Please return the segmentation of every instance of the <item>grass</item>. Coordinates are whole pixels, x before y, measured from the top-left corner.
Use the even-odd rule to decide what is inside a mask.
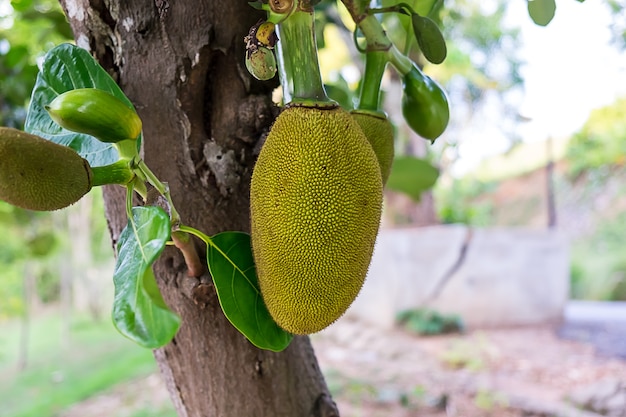
[[[156,364],[150,350],[144,349],[134,344],[117,333],[110,321],[92,322],[83,318],[72,320],[67,340],[61,340],[61,317],[57,314],[48,314],[44,317],[33,319],[30,331],[27,368],[21,371],[16,367],[19,349],[20,327],[19,321],[13,321],[0,323],[0,411],[0,417],[52,417],[62,410],[99,392],[108,389],[121,382],[149,374],[156,371]]]

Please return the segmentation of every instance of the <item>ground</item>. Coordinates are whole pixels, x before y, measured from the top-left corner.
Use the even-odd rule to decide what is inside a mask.
[[[416,416],[424,417],[455,416],[473,417],[496,416],[584,416],[564,400],[578,388],[592,385],[599,381],[612,378],[623,378],[626,374],[626,362],[615,358],[598,356],[594,347],[590,344],[559,339],[556,334],[557,327],[550,326],[478,330],[461,335],[418,337],[400,330],[380,331],[356,322],[343,322],[340,327],[332,328],[313,339],[320,362],[331,384],[339,384],[337,399],[343,416],[393,417]]]
[[[567,396],[579,389],[591,386],[599,381],[626,378],[626,360],[599,355],[592,344],[558,338],[557,326],[548,326],[474,330],[461,334],[420,338],[401,329],[380,329],[362,322],[344,320],[322,332],[311,337],[322,368],[343,417],[507,417],[520,416],[593,417],[601,414],[579,411],[567,402]],[[155,410],[167,406],[167,395],[158,375],[152,375],[123,385],[76,405],[59,417],[132,416],[133,411],[151,403]],[[171,411],[156,412],[151,415],[172,416]]]

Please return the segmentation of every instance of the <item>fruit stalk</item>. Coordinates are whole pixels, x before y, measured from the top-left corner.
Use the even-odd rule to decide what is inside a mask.
[[[378,51],[371,51],[366,53],[365,68],[363,78],[361,83],[361,87],[357,109],[362,110],[379,111],[380,103],[380,87],[382,78],[387,62],[387,56],[386,52]]]
[[[131,182],[136,177],[129,165],[129,161],[125,160],[121,160],[112,164],[98,167],[92,167],[92,186],[99,186],[109,184],[114,184],[125,185]]]
[[[380,84],[388,61],[386,52],[374,50],[366,52],[365,69],[362,81],[357,108],[351,112],[353,117],[357,122],[371,145],[377,157],[380,167],[384,186],[389,176],[394,156],[394,137],[393,128],[385,113],[380,106]]]
[[[336,106],[334,102],[329,99],[323,86],[320,71],[314,32],[314,14],[313,9],[299,5],[299,9],[295,11],[286,19],[278,25],[276,29],[279,40],[277,44],[277,59],[279,76],[283,90],[283,97],[285,104],[294,103],[315,106],[325,105]]]

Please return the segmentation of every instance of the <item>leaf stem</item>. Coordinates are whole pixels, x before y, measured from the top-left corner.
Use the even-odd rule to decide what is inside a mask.
[[[223,257],[230,262],[230,263],[235,269],[239,271],[241,275],[245,277],[249,284],[254,288],[256,292],[260,294],[258,288],[251,282],[246,274],[239,267],[236,263],[232,261],[230,257],[225,253],[222,250],[218,245],[216,245],[211,237],[196,229],[195,228],[183,225],[180,225],[179,231],[191,234],[199,238],[205,242],[209,246],[214,249]]]
[[[216,247],[212,240],[209,236],[202,232],[192,227],[181,224],[178,230],[195,236],[202,240],[208,245],[213,246],[211,247]]]
[[[132,210],[133,204],[132,204],[134,189],[134,184],[132,183],[128,183],[126,189],[127,187],[126,200],[126,211],[127,217],[128,219],[132,219]]]
[[[390,13],[391,12],[399,13],[408,15],[413,14],[417,14],[410,5],[406,3],[398,3],[398,4],[391,6],[379,8],[371,8],[367,10],[368,14]]]
[[[387,55],[387,59],[403,76],[411,71],[413,65],[412,61],[398,50],[388,38],[381,24],[374,15],[358,15],[354,14],[355,9],[351,0],[341,0],[350,13],[352,18],[366,37],[367,41],[367,51],[386,51]]]
[[[180,216],[177,211],[172,201],[170,192],[168,184],[159,180],[156,176],[149,168],[141,158],[137,162],[137,168],[145,177],[147,182],[153,186],[161,195],[165,197],[168,203],[169,207],[171,222],[173,228],[176,228],[180,221]]]

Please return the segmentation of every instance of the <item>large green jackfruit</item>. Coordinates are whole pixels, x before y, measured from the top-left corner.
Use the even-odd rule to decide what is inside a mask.
[[[341,108],[323,109],[300,107],[290,107],[283,111],[275,122],[257,160],[251,183],[251,234],[253,250],[261,292],[270,313],[276,322],[286,330],[295,334],[310,334],[325,328],[342,315],[357,295],[365,280],[378,230],[382,205],[382,181],[379,165],[371,146],[350,114]]]
[[[394,155],[394,136],[393,127],[391,123],[384,113],[377,113],[366,111],[354,110],[352,115],[359,125],[370,143],[377,157],[382,175],[383,185],[386,184],[388,178],[391,171]]]
[[[71,149],[36,136],[12,128],[0,128],[0,199],[19,207],[32,210],[49,211],[60,209],[75,203],[91,189],[92,171],[87,161]]]

